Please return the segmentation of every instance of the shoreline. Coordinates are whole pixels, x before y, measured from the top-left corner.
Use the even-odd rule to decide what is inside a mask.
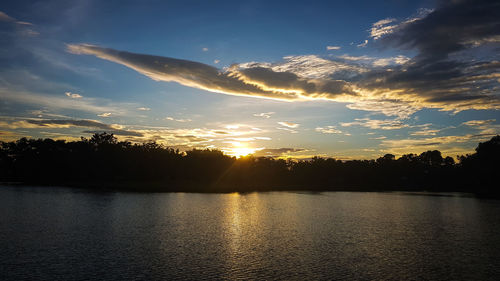
[[[453,190],[449,189],[436,190],[412,188],[363,188],[359,187],[327,188],[319,188],[309,189],[301,187],[263,188],[235,188],[231,189],[222,187],[213,187],[207,188],[206,185],[192,186],[188,187],[172,186],[166,188],[165,184],[141,182],[140,186],[137,182],[125,184],[116,182],[112,183],[89,183],[85,182],[75,183],[39,183],[17,182],[0,182],[0,187],[21,187],[42,188],[47,187],[73,189],[77,189],[98,192],[114,192],[137,193],[188,193],[211,194],[223,194],[238,193],[240,194],[274,192],[316,193],[329,192],[365,192],[369,193],[373,192],[382,193],[399,193],[407,195],[424,196],[449,197],[463,197],[500,200],[500,194],[494,193],[474,192],[470,190],[462,189]]]

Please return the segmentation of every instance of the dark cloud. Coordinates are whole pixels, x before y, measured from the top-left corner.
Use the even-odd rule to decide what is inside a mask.
[[[500,2],[491,0],[456,0],[454,1],[441,1],[439,6],[433,11],[423,18],[418,20],[406,22],[397,27],[395,31],[384,37],[382,37],[382,41],[393,46],[413,49],[414,48],[419,50],[418,60],[429,59],[439,60],[445,58],[450,54],[465,49],[475,44],[480,44],[500,34]]]
[[[468,1],[449,1],[443,2],[433,11],[421,18],[406,21],[394,27],[392,31],[379,39],[380,43],[387,46],[417,50],[418,54],[405,64],[397,67],[393,67],[392,71],[373,71],[365,75],[361,84],[370,89],[401,89],[408,93],[419,96],[422,102],[428,103],[454,110],[459,110],[471,108],[483,109],[488,108],[496,108],[500,106],[498,90],[500,64],[498,52],[491,52],[491,48],[498,48],[500,44],[500,2],[479,0]],[[485,56],[489,59],[481,60]]]
[[[33,119],[29,119],[24,121],[26,124],[33,125],[40,127],[55,128],[63,128],[76,126],[77,127],[85,127],[101,129],[102,130],[88,130],[83,133],[100,133],[105,132],[123,136],[135,136],[140,137],[144,135],[142,133],[129,130],[124,130],[112,125],[107,124],[92,120],[63,120],[59,119],[47,120]],[[22,124],[18,125],[22,127]]]
[[[85,133],[94,134],[98,133],[97,134],[105,133],[112,134],[120,136],[128,136],[141,137],[144,135],[143,134],[138,132],[127,130],[111,129],[107,129],[109,130],[86,130],[82,132]]]

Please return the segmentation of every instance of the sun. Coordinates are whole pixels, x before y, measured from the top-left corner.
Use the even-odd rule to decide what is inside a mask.
[[[234,156],[238,158],[252,154],[259,149],[248,147],[248,145],[247,144],[238,142],[233,142],[232,145],[234,146],[223,150],[227,155]]]
[[[239,158],[243,156],[246,156],[255,152],[255,149],[246,147],[242,147],[238,148],[233,148],[232,151],[232,156],[237,156],[235,157]]]

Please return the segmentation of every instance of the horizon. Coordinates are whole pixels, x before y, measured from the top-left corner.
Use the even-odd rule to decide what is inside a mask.
[[[76,140],[101,132],[113,133],[120,141],[143,142],[153,141],[182,151],[194,149],[218,149],[231,156],[249,155],[282,158],[307,159],[315,156],[342,159],[374,159],[388,153],[398,156],[435,150],[452,157],[473,153],[477,144],[500,134],[500,52],[499,5],[489,1],[359,1],[350,3],[332,2],[309,5],[296,1],[284,6],[278,2],[257,1],[236,3],[221,0],[215,3],[174,1],[149,3],[83,1],[65,2],[20,1],[0,5],[0,66],[0,141],[12,141],[22,137]]]

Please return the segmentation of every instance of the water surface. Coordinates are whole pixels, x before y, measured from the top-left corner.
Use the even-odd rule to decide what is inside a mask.
[[[279,279],[283,280],[328,279],[346,280],[355,279],[371,280],[380,279],[499,280],[500,273],[500,201],[453,196],[435,196],[394,193],[367,193],[327,192],[318,194],[285,192],[237,194],[133,193],[108,192],[103,193],[67,188],[27,187],[0,187],[0,280],[51,280],[198,279]]]

